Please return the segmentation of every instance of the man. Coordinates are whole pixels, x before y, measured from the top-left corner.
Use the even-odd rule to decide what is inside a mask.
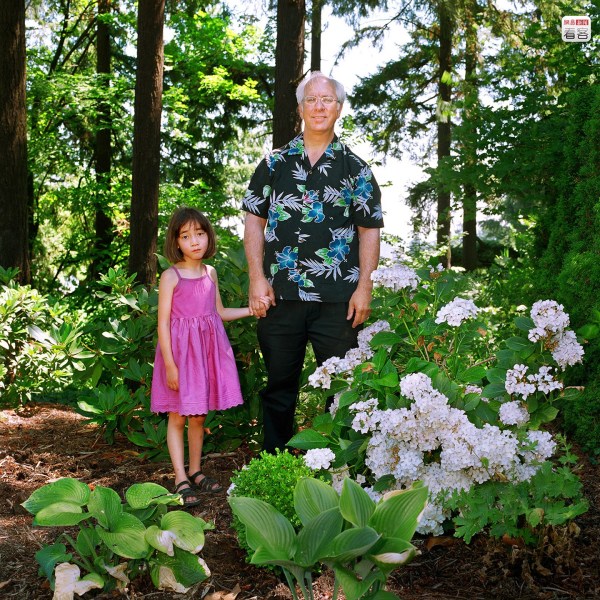
[[[381,229],[383,225],[380,190],[367,164],[339,141],[334,132],[334,126],[341,113],[345,92],[341,84],[319,72],[312,72],[300,83],[296,92],[299,113],[304,123],[303,132],[282,148],[271,152],[257,167],[243,201],[243,208],[246,212],[244,242],[250,276],[249,305],[258,317],[258,340],[267,370],[267,386],[262,392],[264,424],[264,449],[270,452],[283,448],[294,434],[294,416],[306,347],[310,340],[318,365],[333,356],[342,356],[357,343],[357,336],[362,324],[369,317],[372,292],[371,272],[378,266]],[[261,297],[270,299],[271,306],[267,312]]]

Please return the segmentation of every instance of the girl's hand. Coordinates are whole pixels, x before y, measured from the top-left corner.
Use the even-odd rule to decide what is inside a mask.
[[[177,366],[174,365],[166,368],[166,372],[167,386],[170,389],[177,392],[179,387],[178,382],[179,379]]]

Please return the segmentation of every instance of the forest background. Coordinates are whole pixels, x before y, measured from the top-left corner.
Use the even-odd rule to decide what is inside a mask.
[[[380,159],[410,159],[422,166],[423,178],[409,188],[406,200],[413,209],[413,240],[386,239],[399,253],[464,269],[483,285],[488,300],[508,317],[542,297],[562,302],[581,338],[587,340],[585,363],[569,372],[569,378],[586,388],[581,396],[562,405],[560,426],[593,457],[600,449],[599,285],[600,153],[600,86],[598,82],[598,42],[564,43],[560,34],[561,16],[588,15],[596,25],[600,10],[599,2],[536,2],[422,1],[287,0],[266,7],[267,23],[238,3],[152,0],[20,0],[0,6],[0,280],[0,403],[8,408],[44,398],[70,402],[113,437],[119,431],[152,456],[163,456],[165,423],[144,409],[155,344],[156,278],[165,264],[160,257],[161,237],[173,208],[184,203],[199,207],[219,226],[220,256],[215,260],[226,304],[245,303],[247,280],[242,246],[234,223],[249,175],[266,148],[286,143],[299,128],[293,91],[304,72],[320,67],[322,36],[331,34],[322,24],[323,7],[350,23],[354,34],[339,50],[367,42],[372,48],[373,73],[360,79],[348,95],[353,111],[342,120],[340,133],[352,145],[366,141]],[[229,325],[248,404],[222,423],[210,445],[259,442],[261,368],[252,323]],[[377,62],[382,42],[395,45],[394,57]],[[399,23],[407,35],[396,43],[386,33]],[[386,10],[387,21],[368,21],[373,10]],[[453,237],[452,215],[462,233]],[[434,231],[434,246],[421,241]]]

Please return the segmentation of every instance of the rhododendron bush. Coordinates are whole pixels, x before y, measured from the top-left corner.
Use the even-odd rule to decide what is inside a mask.
[[[562,465],[554,465],[558,442],[544,427],[558,415],[558,405],[579,392],[563,385],[564,370],[583,360],[583,346],[569,326],[569,317],[563,306],[552,300],[542,300],[515,316],[512,334],[505,339],[498,339],[499,324],[494,322],[494,307],[479,306],[468,277],[440,266],[414,270],[403,263],[378,269],[371,275],[375,285],[374,320],[359,333],[359,346],[342,357],[330,358],[309,377],[309,384],[334,398],[329,412],[316,418],[311,428],[299,432],[289,445],[305,450],[305,463],[316,471],[328,469],[334,487],[340,490],[344,477],[354,478],[376,502],[388,490],[407,488],[421,480],[429,490],[428,504],[420,517],[417,532],[439,534],[454,520],[455,527],[477,501],[473,494],[485,489],[490,512],[503,506],[502,495],[524,489],[531,505],[521,509],[531,527],[563,523],[586,510],[576,478],[568,469],[564,475],[572,484],[568,491],[553,493],[552,505],[543,504],[549,482]],[[467,539],[499,516],[482,518],[479,514],[477,524],[458,531]],[[506,524],[491,533],[516,533]]]

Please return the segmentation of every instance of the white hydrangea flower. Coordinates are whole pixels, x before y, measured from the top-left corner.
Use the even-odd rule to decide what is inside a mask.
[[[481,387],[474,385],[467,385],[465,388],[464,393],[465,395],[470,394],[481,394],[483,390],[482,389]]]
[[[321,449],[311,449],[307,451],[303,458],[306,465],[310,468],[314,470],[328,469],[335,458],[334,452],[328,448],[323,448]]]
[[[377,413],[374,412],[378,405],[378,401],[375,399],[370,399],[365,401],[355,403],[349,406],[349,411],[355,413],[355,416],[352,422],[352,429],[362,433],[367,433],[377,427],[378,422]]]
[[[526,374],[528,370],[528,366],[521,364],[516,364],[513,368],[508,370],[506,375],[505,386],[506,391],[510,394],[517,394],[522,396],[523,400],[536,392],[536,388],[535,384],[531,382],[530,378]]]
[[[435,322],[438,324],[445,322],[452,326],[459,326],[465,320],[476,317],[478,309],[472,300],[469,300],[457,297],[439,310],[436,316]]]
[[[575,333],[571,330],[566,330],[555,335],[552,340],[552,348],[551,352],[553,357],[564,372],[567,366],[571,366],[582,361],[584,353],[583,347],[578,342]]]
[[[541,366],[537,374],[530,376],[532,382],[534,382],[538,390],[547,394],[554,390],[559,390],[563,388],[563,383],[555,379],[551,372],[553,367],[547,366]]]
[[[536,327],[543,330],[554,332],[558,332],[564,330],[569,324],[569,315],[565,313],[563,305],[559,304],[555,301],[551,300],[541,300],[534,303],[531,309],[530,315]]]
[[[402,264],[397,264],[390,267],[380,267],[371,273],[371,279],[376,287],[382,287],[396,291],[409,288],[412,291],[416,290],[420,279],[414,270]]]
[[[518,401],[511,401],[501,405],[499,411],[499,418],[502,423],[506,425],[515,425],[519,426],[524,424],[529,421],[529,414],[526,408]]]

